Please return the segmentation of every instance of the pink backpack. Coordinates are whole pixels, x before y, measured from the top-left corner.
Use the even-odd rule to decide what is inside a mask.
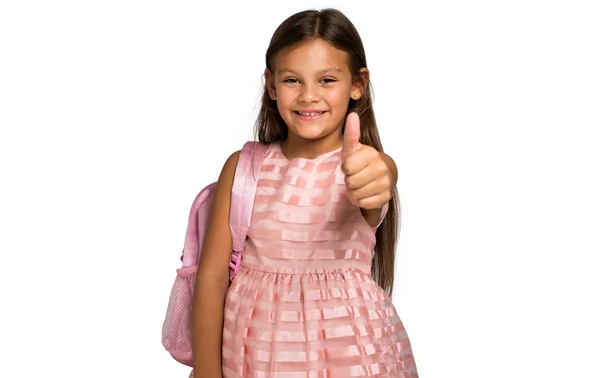
[[[197,267],[206,229],[208,218],[213,201],[216,183],[212,183],[200,191],[191,207],[183,251],[181,258],[182,266],[177,273],[171,292],[166,315],[162,329],[162,343],[166,350],[179,362],[189,366],[193,366],[191,337],[192,302],[196,278]],[[230,262],[230,279],[234,278],[239,269],[248,229],[250,225],[254,200],[257,184],[257,176],[262,164],[266,149],[266,145],[256,142],[247,142],[241,150],[235,174],[231,195],[230,218],[230,225],[233,249]]]

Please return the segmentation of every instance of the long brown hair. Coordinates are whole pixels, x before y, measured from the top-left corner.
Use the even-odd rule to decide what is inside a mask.
[[[360,77],[359,69],[367,67],[366,57],[362,41],[356,29],[349,19],[340,11],[332,9],[302,11],[293,15],[284,21],[276,30],[273,35],[266,53],[266,67],[273,71],[273,64],[274,58],[278,52],[303,42],[320,38],[330,43],[335,47],[346,52],[349,56],[349,63],[352,75],[356,79]],[[376,282],[390,295],[393,289],[395,253],[399,219],[399,207],[397,190],[393,191],[389,206],[388,211],[382,223],[376,232],[377,243],[375,247],[375,255],[372,267],[372,275]],[[287,136],[287,126],[278,111],[276,100],[271,100],[265,83],[263,90],[262,101],[255,127],[255,134],[260,142],[269,143],[285,140]],[[377,127],[372,104],[373,95],[370,80],[366,85],[364,96],[357,100],[349,99],[348,113],[355,112],[359,115],[361,128],[360,143],[371,146],[379,151],[383,151]]]

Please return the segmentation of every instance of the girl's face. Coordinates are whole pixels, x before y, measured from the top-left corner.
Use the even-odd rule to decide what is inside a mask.
[[[276,100],[279,113],[287,125],[289,142],[303,144],[310,141],[319,141],[324,148],[341,145],[343,139],[341,131],[347,112],[350,98],[359,99],[363,94],[363,79],[368,79],[368,72],[366,68],[361,69],[362,80],[354,80],[350,71],[348,54],[334,47],[324,40],[317,38],[276,54],[273,64],[274,71],[266,70],[265,77],[270,97]]]

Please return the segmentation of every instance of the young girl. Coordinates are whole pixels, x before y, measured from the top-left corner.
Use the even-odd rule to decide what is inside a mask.
[[[252,219],[240,270],[230,285],[228,267],[232,246],[229,224],[230,194],[239,151],[227,160],[218,181],[214,203],[199,265],[193,309],[194,374],[196,378],[239,377],[362,377],[367,376],[414,378],[418,376],[408,337],[390,299],[394,274],[394,256],[397,228],[396,168],[393,161],[383,153],[372,107],[369,76],[362,41],[352,23],[338,10],[302,11],[285,20],[274,33],[266,55],[265,88],[256,128],[259,141],[269,145],[259,175]]]

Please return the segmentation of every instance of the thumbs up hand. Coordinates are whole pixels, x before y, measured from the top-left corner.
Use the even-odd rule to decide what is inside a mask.
[[[365,210],[380,209],[391,200],[392,190],[393,174],[387,164],[381,156],[383,154],[370,146],[359,143],[360,133],[360,120],[358,115],[353,112],[348,115],[345,126],[343,144],[341,153],[342,157],[342,163],[341,167],[342,171],[345,175],[346,191],[350,202]]]

